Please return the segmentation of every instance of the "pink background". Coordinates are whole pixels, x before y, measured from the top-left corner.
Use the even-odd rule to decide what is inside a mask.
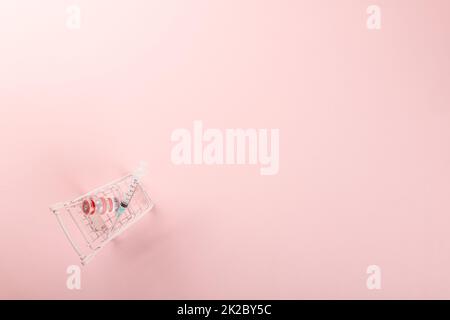
[[[0,298],[211,298],[283,298],[292,299],[315,298],[450,298],[450,117],[449,0],[339,0],[251,0],[209,1],[199,0],[131,1],[81,0],[1,0],[0,5],[0,126],[2,211],[0,225]],[[150,173],[143,182],[156,204],[156,210],[106,248],[82,272],[82,290],[69,291],[66,287],[66,267],[79,262],[47,206],[55,202],[68,200],[116,178],[134,168],[140,159],[148,160]],[[277,176],[260,176],[258,166],[174,166],[170,159],[172,130],[191,127],[195,119],[202,120],[206,128],[280,128],[280,170]],[[373,3],[382,7],[382,30],[370,32],[366,27],[366,8]],[[83,12],[80,31],[66,29],[66,6],[77,3]],[[382,268],[382,290],[366,289],[366,266],[376,264]]]

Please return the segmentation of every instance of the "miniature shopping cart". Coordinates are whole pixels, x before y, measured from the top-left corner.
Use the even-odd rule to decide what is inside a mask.
[[[86,264],[108,243],[138,221],[153,208],[153,203],[134,173],[129,175],[98,188],[71,201],[55,204],[50,207],[70,243],[80,258],[82,266]],[[94,203],[94,198],[101,205],[100,198],[104,204],[104,208],[102,214],[96,213],[90,214],[84,206],[87,203]],[[123,212],[119,215],[117,210],[118,204],[128,197],[130,197],[129,202]],[[132,197],[129,195],[130,186],[134,186]],[[115,206],[114,210],[110,210],[110,205]],[[107,201],[103,199],[109,199],[109,205]],[[112,199],[115,203],[111,204]]]

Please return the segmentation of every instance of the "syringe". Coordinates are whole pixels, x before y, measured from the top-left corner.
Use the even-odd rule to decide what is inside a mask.
[[[129,189],[125,195],[123,200],[121,201],[119,206],[115,214],[120,216],[125,211],[129,204],[132,198],[133,197],[139,182],[138,181],[137,177],[134,176],[132,182],[129,187]]]
[[[139,184],[139,180],[146,174],[146,164],[145,162],[141,162],[139,168],[134,172],[132,176],[133,178],[131,183],[124,197],[120,202],[119,206],[116,212],[116,217],[110,229],[111,233],[114,229],[118,221],[120,216],[124,213],[133,197]]]

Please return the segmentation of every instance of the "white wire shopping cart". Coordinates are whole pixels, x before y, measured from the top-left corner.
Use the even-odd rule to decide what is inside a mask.
[[[153,208],[153,203],[140,183],[136,179],[135,174],[128,174],[128,175],[85,194],[73,200],[62,203],[58,203],[50,206],[50,210],[54,213],[62,229],[73,248],[79,256],[82,266],[86,264],[108,243],[138,221]],[[132,197],[123,213],[119,216],[113,211],[105,213],[101,215],[97,214],[93,215],[85,214],[82,207],[83,203],[86,199],[97,198],[104,198],[115,199],[119,202],[126,198],[129,186],[135,183],[135,189]]]

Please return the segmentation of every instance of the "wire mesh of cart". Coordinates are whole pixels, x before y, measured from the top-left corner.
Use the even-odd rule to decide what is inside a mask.
[[[55,215],[59,224],[70,243],[78,255],[82,265],[87,264],[104,246],[142,218],[147,213],[153,208],[154,204],[134,174],[129,175],[93,190],[73,200],[52,205],[50,209]],[[117,213],[121,203],[129,196],[130,185],[134,187],[132,197],[126,207],[120,215]],[[89,204],[96,207],[96,212],[90,212]]]

